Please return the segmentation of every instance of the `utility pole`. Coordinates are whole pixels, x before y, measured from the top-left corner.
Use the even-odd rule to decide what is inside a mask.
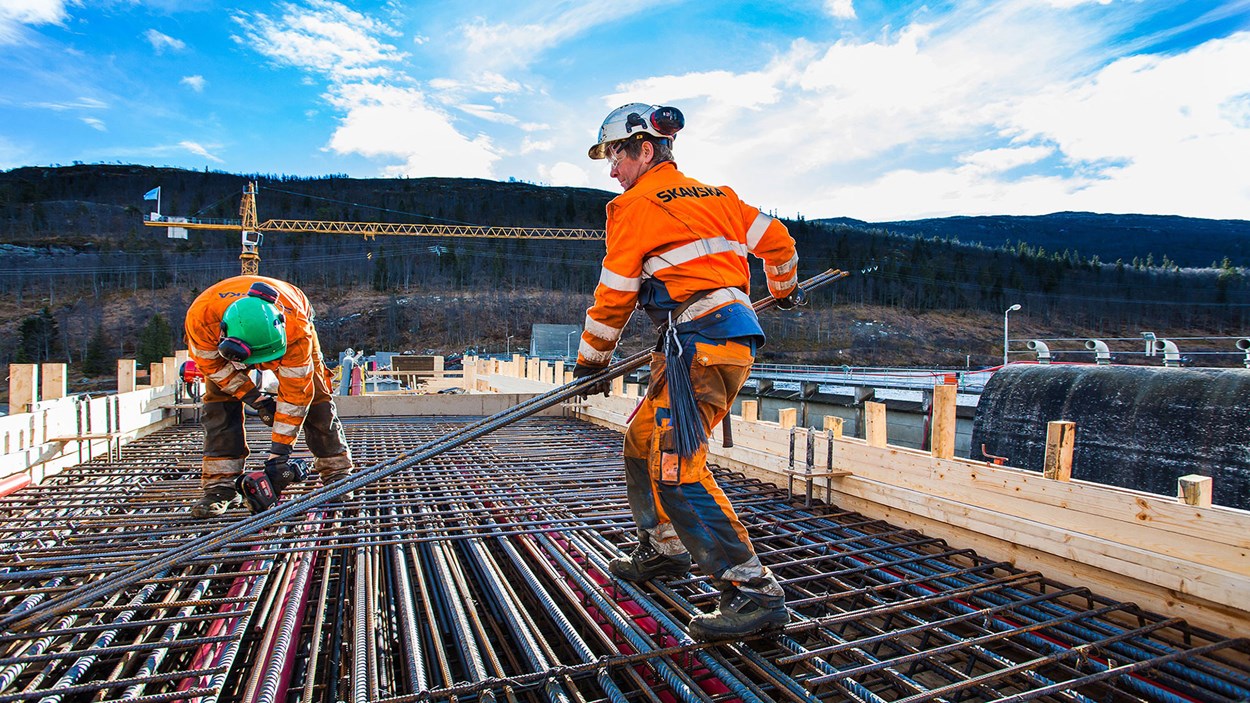
[[[1003,337],[1004,341],[1003,358],[1003,366],[1008,365],[1009,323],[1009,315],[1011,312],[1021,310],[1021,304],[1015,304],[1004,311],[1004,316]]]

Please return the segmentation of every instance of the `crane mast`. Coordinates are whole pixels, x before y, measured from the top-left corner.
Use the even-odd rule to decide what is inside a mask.
[[[257,187],[255,182],[249,182],[243,191],[238,221],[211,221],[180,217],[172,218],[153,213],[145,217],[144,226],[207,230],[239,231],[241,235],[240,265],[242,274],[258,274],[260,259],[259,249],[265,233],[304,233],[356,235],[371,239],[379,235],[484,238],[582,240],[602,240],[606,234],[601,230],[562,228],[477,226],[473,225],[438,225],[370,222],[346,222],[319,220],[273,219],[259,222],[256,205]]]

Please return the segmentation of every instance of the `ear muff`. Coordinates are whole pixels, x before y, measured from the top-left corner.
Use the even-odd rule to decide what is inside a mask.
[[[280,293],[271,286],[261,281],[256,281],[250,287],[247,293],[248,297],[256,297],[275,305]]]
[[[663,135],[671,137],[673,136],[684,127],[684,116],[678,108],[672,107],[660,107],[653,111],[649,117],[652,128],[656,131]]]
[[[230,337],[225,337],[219,341],[217,348],[222,357],[230,361],[235,362],[242,363],[251,355],[252,351],[248,345],[240,340]]]

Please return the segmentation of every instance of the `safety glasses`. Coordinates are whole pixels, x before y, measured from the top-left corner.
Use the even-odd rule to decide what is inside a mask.
[[[625,142],[621,141],[608,145],[606,151],[606,158],[611,168],[617,167],[621,161],[625,159],[628,155],[625,148]]]

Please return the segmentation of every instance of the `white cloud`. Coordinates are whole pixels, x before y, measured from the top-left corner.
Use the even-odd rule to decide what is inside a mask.
[[[481,68],[518,68],[528,66],[544,52],[592,28],[619,22],[629,17],[649,12],[656,6],[667,7],[670,3],[659,0],[638,0],[634,2],[536,3],[520,6],[531,16],[518,18],[511,22],[489,23],[481,17],[476,17],[464,24],[459,30],[466,41],[464,48],[472,64]]]
[[[832,16],[839,19],[854,19],[856,16],[852,0],[825,0],[824,5],[826,12]]]
[[[585,187],[589,185],[589,178],[586,170],[579,166],[568,162],[560,161],[549,167],[545,166],[539,166],[538,173],[541,181],[554,186]]]
[[[206,82],[203,76],[197,74],[195,75],[185,76],[181,78],[180,83],[188,86],[196,92],[203,92]]]
[[[162,54],[167,50],[171,50],[176,52],[184,49],[186,45],[183,41],[165,34],[155,29],[148,29],[143,35],[151,45],[157,54]]]
[[[1026,146],[983,150],[975,153],[958,156],[959,161],[978,171],[990,173],[1007,171],[1022,166],[1035,163],[1049,156],[1054,153],[1054,148],[1047,146]]]
[[[208,159],[217,163],[223,163],[223,160],[209,152],[203,145],[193,141],[180,141],[179,146],[188,151],[194,154]]]
[[[744,73],[720,71],[661,76],[625,82],[603,101],[604,110],[635,100],[673,104],[685,110],[688,124],[675,143],[678,162],[689,175],[734,186],[749,202],[786,214],[888,220],[934,215],[1050,212],[1069,209],[1243,217],[1250,208],[1250,189],[1235,168],[1250,161],[1250,72],[1228,70],[1229,66],[1250,65],[1250,33],[1241,33],[1173,55],[1137,55],[1106,65],[1128,25],[1141,20],[1131,5],[1096,21],[1073,23],[1070,14],[1036,0],[1008,1],[964,6],[949,15],[924,14],[924,23],[912,22],[871,40],[842,39],[829,45],[798,40],[762,68]],[[593,186],[615,189],[608,176],[591,172]]]
[[[490,138],[484,135],[468,138],[455,129],[449,114],[429,103],[423,93],[416,89],[366,83],[342,86],[330,98],[331,103],[345,114],[327,146],[330,150],[340,154],[356,153],[373,158],[400,159],[402,163],[384,167],[382,173],[387,176],[412,176],[493,177],[493,164],[500,158]]]
[[[521,141],[520,154],[525,155],[537,152],[543,152],[550,151],[554,148],[555,144],[554,140],[535,140],[527,136]]]
[[[22,25],[60,24],[66,19],[66,2],[62,0],[0,0],[0,45],[17,43],[22,39]]]
[[[94,129],[102,132],[106,132],[107,128],[104,122],[98,118],[88,117],[80,118],[83,122]]]
[[[334,81],[361,80],[390,76],[391,70],[381,65],[398,61],[406,56],[392,45],[382,42],[377,36],[396,36],[397,32],[383,23],[331,0],[311,0],[306,8],[284,3],[282,16],[276,19],[262,13],[240,13],[233,18],[242,29],[244,36],[235,38],[239,43],[255,49],[276,64],[318,73]]]
[[[106,109],[108,105],[102,101],[94,98],[86,97],[81,97],[73,101],[52,101],[32,103],[26,103],[27,107],[41,108],[57,111]]]
[[[458,106],[459,109],[466,113],[487,121],[503,124],[516,124],[518,120],[514,116],[498,112],[494,106],[466,103]]]

